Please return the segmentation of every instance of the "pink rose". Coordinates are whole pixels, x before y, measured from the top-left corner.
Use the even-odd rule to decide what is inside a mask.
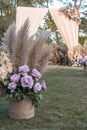
[[[8,84],[8,89],[11,90],[12,93],[16,88],[17,84],[14,83],[16,82],[12,82]]]
[[[37,82],[34,86],[34,92],[36,93],[40,91],[41,91],[41,87],[40,83]]]
[[[32,76],[34,76],[37,82],[41,77],[41,74],[37,69],[33,69],[32,72]]]
[[[23,74],[24,74],[30,71],[29,67],[26,65],[21,66],[19,68],[19,72]]]
[[[20,76],[17,74],[13,74],[15,75],[12,75],[10,79],[12,80],[10,81],[17,83],[19,80]]]
[[[25,76],[21,78],[21,81],[22,87],[27,87],[32,88],[32,87],[34,83],[34,82],[31,76],[25,75]]]
[[[42,90],[46,90],[46,83],[43,81],[40,83]]]

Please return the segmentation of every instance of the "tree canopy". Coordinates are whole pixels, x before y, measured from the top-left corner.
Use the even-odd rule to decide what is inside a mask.
[[[47,7],[49,6],[49,2],[50,4],[54,2],[53,0],[0,0],[0,40],[1,38],[2,37],[4,32],[5,32],[9,25],[14,19],[15,21],[16,11],[16,7],[19,6],[35,7]],[[80,30],[81,34],[83,34],[87,36],[87,23],[86,25],[87,21],[87,5],[86,0],[71,0],[71,2],[70,2],[67,0],[57,0],[57,1],[62,3],[62,5],[67,6],[80,6],[81,10],[81,15]],[[45,18],[45,22],[44,24],[45,28],[51,28],[49,29],[53,32],[54,36],[54,41],[55,39],[57,43],[59,43],[61,38],[60,37],[58,30],[53,20],[52,19],[51,15],[48,13]],[[50,39],[49,41],[51,41]]]
[[[9,1],[11,0],[0,0],[0,39],[2,37],[3,33],[4,31],[5,33],[5,31],[9,25],[14,19],[15,21],[15,9],[16,11],[15,5],[11,2]]]

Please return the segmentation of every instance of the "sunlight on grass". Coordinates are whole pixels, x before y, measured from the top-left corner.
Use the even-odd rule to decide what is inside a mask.
[[[43,78],[44,78],[47,84],[47,88],[48,88],[45,94],[44,93],[44,98],[42,102],[41,100],[41,105],[37,108],[35,108],[35,117],[29,120],[15,120],[15,121],[9,118],[8,113],[8,102],[4,97],[0,97],[0,130],[86,130],[87,128],[87,75],[83,70],[82,68],[77,68],[57,66],[50,66],[52,67],[47,67],[47,71],[44,76]]]

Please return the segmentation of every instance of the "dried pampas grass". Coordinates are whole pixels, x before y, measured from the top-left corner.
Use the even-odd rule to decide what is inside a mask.
[[[5,34],[4,32],[4,37],[2,39],[2,44],[3,46],[7,51],[8,52],[12,63],[14,62],[14,58],[16,46],[16,40],[15,42],[16,38],[16,26],[14,21],[9,27],[6,32]]]
[[[27,64],[29,65],[31,72],[34,67],[35,69],[37,65],[38,67],[38,62],[41,56],[41,51],[44,43],[47,39],[49,35],[49,32],[45,30],[43,31],[42,32],[35,42],[36,43],[33,43],[29,54]]]
[[[48,62],[50,55],[51,50],[52,52],[52,46],[49,47],[43,51],[42,52],[39,58],[38,63],[36,66],[36,70],[37,68],[42,74],[44,71],[44,69]]]
[[[25,64],[26,60],[26,56],[27,54],[25,53],[29,51],[30,42],[29,41],[29,30],[28,32],[29,28],[29,22],[27,19],[24,24],[20,29],[18,32],[16,42],[17,45],[15,55],[15,66],[14,64],[15,68],[17,68],[22,65]]]
[[[48,61],[51,49],[49,48],[48,48],[44,50],[43,49],[43,45],[44,43],[47,39],[50,33],[48,32],[50,31],[43,30],[39,37],[34,41],[33,40],[34,36],[30,37],[29,36],[29,22],[27,19],[25,22],[18,32],[16,32],[16,26],[14,22],[11,26],[10,25],[6,33],[5,34],[3,39],[3,43],[7,46],[9,53],[11,61],[13,65],[13,70],[16,71],[17,71],[17,68],[22,65],[25,64],[29,65],[31,72],[33,68],[39,69],[38,70],[42,73],[44,68]]]

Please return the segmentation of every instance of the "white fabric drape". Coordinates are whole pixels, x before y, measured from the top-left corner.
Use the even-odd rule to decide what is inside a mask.
[[[53,19],[61,34],[66,44],[70,51],[71,49],[72,51],[73,47],[78,46],[78,23],[75,21],[71,20],[64,15],[64,14],[59,11],[57,10],[59,9],[54,9],[50,8],[49,10]],[[17,32],[24,23],[27,18],[29,18],[30,23],[29,34],[31,36],[35,34],[36,33],[39,26],[44,17],[48,11],[48,8],[42,8],[26,7],[17,7],[16,20],[16,22]]]
[[[47,8],[40,8],[26,7],[17,7],[16,19],[16,23],[17,31],[20,29],[23,24],[24,24],[25,20],[29,18],[30,24],[29,32],[29,36],[31,36],[35,34],[36,33],[39,26],[41,22],[46,14],[48,10]]]
[[[78,45],[78,23],[75,21],[71,20],[62,13],[56,9],[49,9],[50,12],[53,19],[61,34],[66,44],[69,49],[69,50],[73,50],[73,46],[74,47]]]

